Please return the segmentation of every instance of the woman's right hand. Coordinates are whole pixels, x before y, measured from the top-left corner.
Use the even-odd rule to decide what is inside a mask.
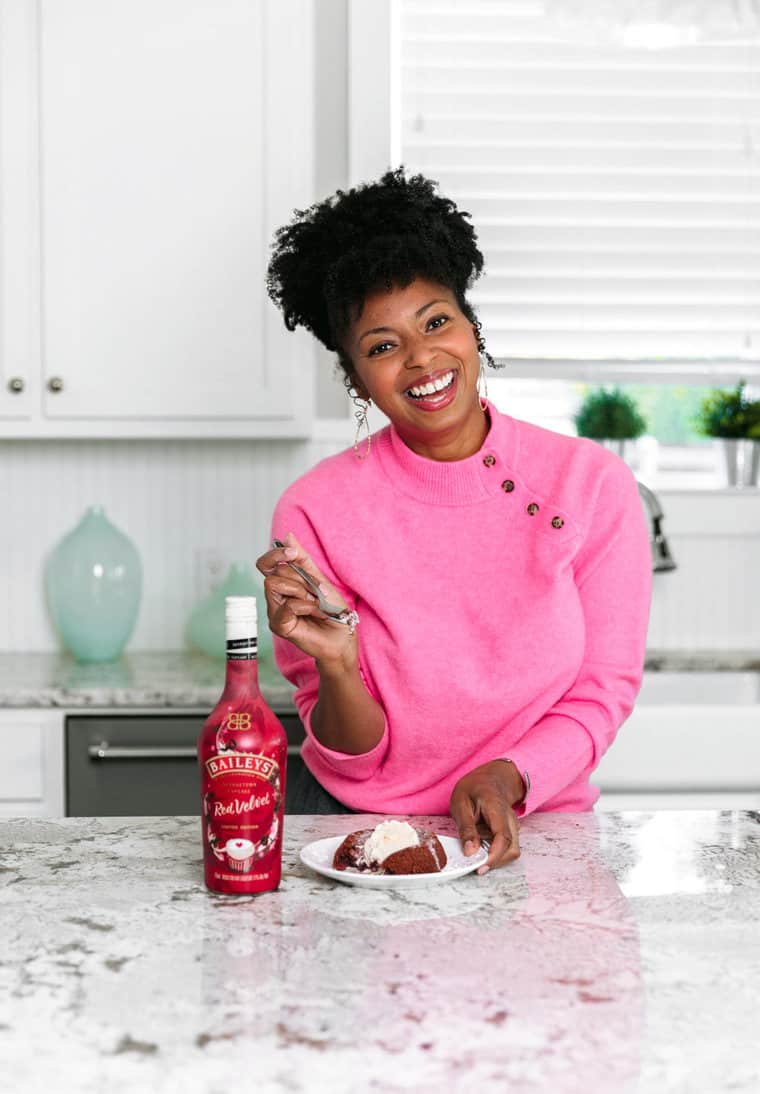
[[[350,634],[347,626],[332,620],[319,609],[317,598],[289,564],[293,562],[303,568],[322,588],[323,594],[330,603],[342,608],[349,608],[342,596],[319,570],[291,532],[284,538],[285,548],[273,548],[261,555],[256,562],[257,569],[264,575],[269,627],[273,634],[286,639],[309,656],[324,664],[349,664],[356,659],[357,639],[355,634]]]

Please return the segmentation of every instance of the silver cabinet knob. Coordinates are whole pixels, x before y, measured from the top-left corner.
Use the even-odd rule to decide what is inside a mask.
[[[19,393],[23,392],[25,385],[24,379],[20,377],[12,377],[8,382],[7,386],[9,391],[13,393]]]
[[[47,383],[48,390],[53,393],[57,393],[63,390],[64,384],[62,378],[58,377],[51,377]]]

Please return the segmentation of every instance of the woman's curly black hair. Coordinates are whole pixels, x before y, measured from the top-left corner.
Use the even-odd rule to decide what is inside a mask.
[[[301,324],[313,333],[329,350],[336,351],[347,375],[352,367],[342,345],[343,336],[368,295],[382,288],[405,287],[418,277],[443,285],[453,292],[461,309],[474,325],[481,349],[480,325],[464,294],[481,272],[484,263],[468,213],[459,210],[454,202],[434,192],[438,184],[418,173],[407,178],[402,167],[386,172],[379,180],[337,193],[305,210],[296,210],[293,221],[276,232],[267,280],[268,294],[282,311],[287,328],[292,331]]]

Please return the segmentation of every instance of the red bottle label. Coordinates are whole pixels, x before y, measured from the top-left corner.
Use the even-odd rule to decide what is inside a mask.
[[[226,714],[200,756],[203,798],[204,851],[206,882],[210,889],[225,892],[258,892],[276,888],[280,881],[283,803],[286,741],[273,738],[264,713],[254,707],[253,710],[232,711]]]

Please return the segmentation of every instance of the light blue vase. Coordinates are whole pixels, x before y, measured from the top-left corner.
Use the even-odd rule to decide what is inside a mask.
[[[223,582],[193,609],[187,625],[187,641],[206,655],[219,660],[226,660],[225,601],[226,596],[255,596],[257,600],[258,624],[258,659],[267,663],[273,661],[272,637],[268,627],[264,592],[263,579],[249,562],[233,562]]]
[[[59,542],[48,559],[45,575],[47,595],[53,622],[63,643],[80,663],[98,663],[116,660],[121,654],[133,631],[137,619],[142,587],[142,569],[139,555],[132,541],[109,521],[102,506],[88,507],[77,526]]]

